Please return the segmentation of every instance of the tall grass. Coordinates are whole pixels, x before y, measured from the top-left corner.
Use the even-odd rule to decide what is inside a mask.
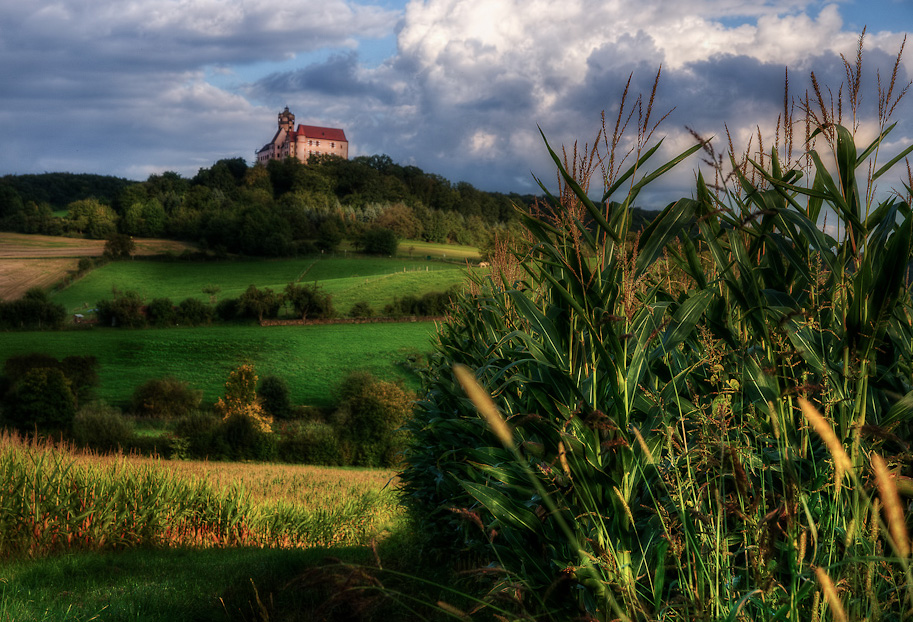
[[[336,503],[302,505],[292,500],[264,500],[237,479],[227,485],[217,485],[207,477],[191,477],[165,468],[156,461],[73,454],[66,448],[19,438],[5,433],[0,438],[0,558],[38,557],[65,551],[122,549],[143,546],[168,547],[218,547],[241,546],[295,548],[299,547],[364,544],[397,514],[393,495],[367,490],[346,494],[346,499]],[[301,483],[286,475],[276,474],[272,479],[284,481],[285,486],[299,487]]]
[[[786,105],[769,153],[760,145],[720,157],[705,140],[657,167],[651,164],[662,142],[651,140],[657,125],[650,100],[622,101],[617,122],[580,153],[551,153],[559,173],[558,208],[525,215],[529,243],[492,269],[502,276],[476,282],[475,295],[462,299],[441,331],[403,475],[405,497],[443,550],[487,563],[491,602],[509,603],[519,619],[723,620],[908,619],[913,613],[913,588],[901,474],[910,475],[909,439],[913,420],[913,313],[904,274],[913,246],[909,175],[901,194],[877,192],[876,183],[912,150],[909,146],[885,163],[878,159],[892,129],[888,114],[907,89],[895,84],[900,55],[889,82],[879,79],[877,130],[873,142],[856,145],[862,42],[855,62],[846,61],[847,105],[826,100],[813,74],[814,94]],[[648,184],[703,147],[714,178],[698,173],[694,195],[672,204],[639,236],[630,234],[630,209]],[[601,169],[606,190],[600,201],[589,199],[590,180]],[[454,377],[453,365],[466,365],[481,387]],[[793,127],[808,127],[803,140],[792,137]],[[488,423],[503,415],[508,429]]]

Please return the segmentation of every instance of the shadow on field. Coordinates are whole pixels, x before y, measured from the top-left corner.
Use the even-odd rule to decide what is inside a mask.
[[[430,620],[442,618],[441,612],[416,602],[401,603],[413,599],[433,603],[439,599],[428,586],[399,574],[428,577],[429,571],[396,562],[394,571],[379,570],[374,552],[369,547],[334,547],[330,549],[285,550],[263,549],[154,549],[74,554],[52,559],[12,562],[0,566],[0,594],[4,603],[0,608],[0,619],[121,621],[120,620],[285,622],[312,621]]]

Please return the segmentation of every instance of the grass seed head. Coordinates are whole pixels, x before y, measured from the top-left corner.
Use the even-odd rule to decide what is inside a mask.
[[[886,520],[897,554],[904,559],[910,555],[910,542],[903,515],[902,505],[895,485],[890,475],[885,461],[878,454],[873,454],[872,461],[881,500],[884,507]]]
[[[463,390],[486,420],[489,426],[506,448],[514,448],[513,434],[501,415],[491,397],[481,386],[470,369],[463,365],[457,364],[452,367]]]
[[[830,424],[824,418],[814,406],[804,398],[797,398],[803,414],[809,422],[815,431],[824,442],[830,452],[835,464],[835,482],[838,492],[841,485],[845,472],[851,469],[852,463]]]

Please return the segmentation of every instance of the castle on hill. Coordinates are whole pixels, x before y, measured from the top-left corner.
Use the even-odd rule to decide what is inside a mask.
[[[306,162],[310,155],[331,154],[348,159],[348,142],[342,129],[303,125],[299,125],[296,131],[294,125],[295,117],[287,106],[278,116],[278,129],[272,140],[256,152],[256,162],[265,165],[269,160],[293,157]]]

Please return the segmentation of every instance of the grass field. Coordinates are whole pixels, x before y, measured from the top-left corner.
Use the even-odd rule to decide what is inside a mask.
[[[0,299],[16,299],[33,287],[47,288],[59,282],[68,274],[76,271],[79,257],[99,256],[103,253],[105,241],[0,232]],[[191,246],[184,243],[165,240],[153,240],[137,239],[137,254],[141,256],[156,255],[167,251],[178,252]]]
[[[247,260],[208,262],[169,262],[137,260],[111,263],[94,270],[64,290],[53,294],[53,299],[72,312],[94,307],[98,301],[111,298],[115,289],[137,291],[147,300],[166,296],[176,303],[189,297],[210,301],[202,289],[211,283],[222,288],[216,299],[239,297],[251,283],[260,288],[268,287],[280,293],[289,282],[319,283],[333,298],[334,307],[344,315],[354,303],[366,300],[378,311],[395,297],[410,293],[419,295],[431,291],[442,291],[465,281],[465,267],[458,263],[398,258],[369,258],[361,256],[270,260]]]
[[[204,402],[213,403],[221,394],[229,371],[244,361],[253,362],[258,375],[279,375],[289,383],[293,402],[321,406],[332,405],[332,391],[348,371],[365,369],[384,379],[402,378],[410,380],[410,375],[397,366],[409,353],[429,351],[434,325],[431,321],[411,323],[276,327],[236,326],[131,330],[98,328],[55,332],[10,332],[2,335],[3,357],[31,352],[44,352],[60,358],[70,355],[94,355],[100,362],[98,397],[112,404],[126,403],[135,387],[151,378],[172,375],[203,391]]]

